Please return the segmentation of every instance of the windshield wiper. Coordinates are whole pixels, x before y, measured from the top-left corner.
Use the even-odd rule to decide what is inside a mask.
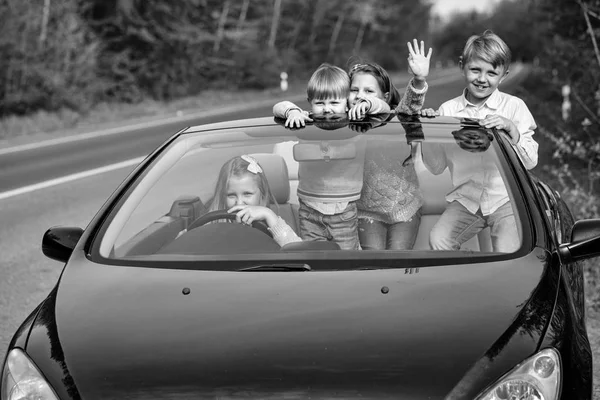
[[[307,264],[262,264],[260,265],[256,265],[249,267],[245,267],[237,270],[239,271],[311,271],[311,267]]]

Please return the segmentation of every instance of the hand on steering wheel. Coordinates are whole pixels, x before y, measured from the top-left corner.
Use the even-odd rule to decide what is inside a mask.
[[[197,219],[191,223],[187,229],[188,232],[192,230],[214,221],[221,220],[235,221],[237,217],[236,213],[229,213],[228,210],[223,209],[221,210],[216,210],[205,214],[201,216]],[[261,221],[253,221],[249,226],[259,230],[271,237],[272,237],[272,233],[268,228],[265,222]]]

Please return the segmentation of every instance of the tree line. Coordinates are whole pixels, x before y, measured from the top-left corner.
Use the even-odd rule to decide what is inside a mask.
[[[378,62],[391,71],[406,68],[406,42],[417,37],[434,48],[436,60],[456,60],[468,35],[491,29],[505,37],[519,59],[529,60],[539,48],[538,34],[533,35],[522,28],[531,24],[527,18],[535,0],[527,2],[505,0],[488,13],[456,14],[449,23],[433,18],[429,0],[363,0],[359,2],[342,0],[51,0],[0,0],[0,103],[0,116],[28,114],[39,110],[54,111],[64,108],[82,112],[100,102],[138,102],[147,98],[166,100],[195,95],[210,87],[230,90],[253,88],[260,89],[277,85],[281,70],[295,76],[306,76],[323,61],[343,66],[354,56]]]

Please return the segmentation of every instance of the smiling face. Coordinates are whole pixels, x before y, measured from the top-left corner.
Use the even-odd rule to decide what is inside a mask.
[[[383,92],[374,76],[368,73],[363,73],[359,72],[354,75],[352,79],[348,101],[350,107],[354,106],[359,100],[369,97],[377,97],[387,102],[388,93]]]
[[[461,65],[463,77],[464,77],[467,89],[466,97],[468,101],[476,105],[483,104],[487,99],[497,88],[506,76],[508,72],[502,64],[495,67],[490,63],[478,58],[474,58]]]
[[[227,188],[226,205],[228,209],[236,205],[261,205],[263,196],[253,174],[248,173],[241,176],[231,176],[228,183]]]

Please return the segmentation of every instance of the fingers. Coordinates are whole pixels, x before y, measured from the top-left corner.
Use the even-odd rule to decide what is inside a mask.
[[[429,61],[430,60],[432,55],[432,49],[430,46],[428,53],[426,57]]]
[[[424,41],[422,40],[421,39],[420,46],[420,51],[423,56],[425,53]]]
[[[413,44],[416,54],[419,54],[420,52],[418,42],[416,38],[414,39],[413,40]]]
[[[415,53],[412,46],[410,42],[407,42],[407,46],[409,51],[409,56],[414,56],[415,54]]]

